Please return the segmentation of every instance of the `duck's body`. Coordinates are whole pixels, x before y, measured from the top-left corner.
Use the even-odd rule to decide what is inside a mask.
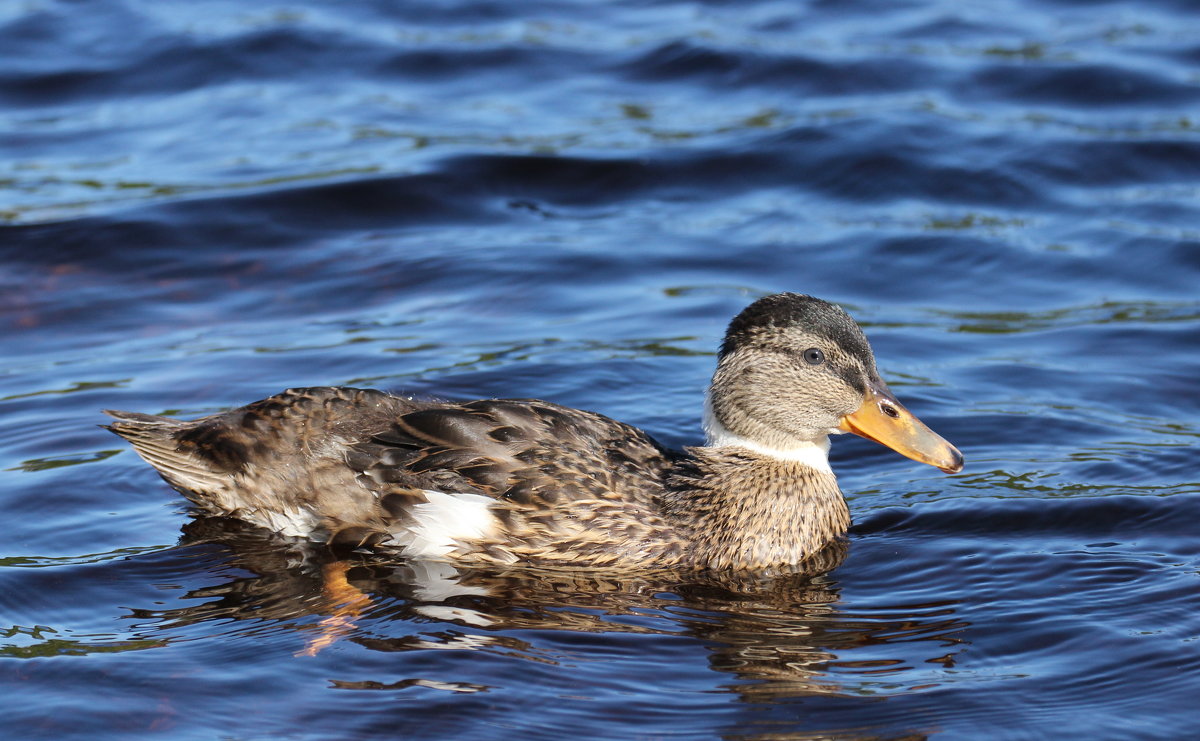
[[[413,401],[376,391],[347,388],[294,389],[243,408],[190,423],[119,413],[114,427],[177,488],[209,513],[240,518],[283,534],[343,544],[391,547],[410,557],[447,557],[467,563],[547,562],[593,566],[640,565],[695,567],[747,567],[796,563],[848,528],[849,514],[832,473],[736,447],[696,448],[671,453],[638,429],[600,415],[534,400],[487,400],[458,404]]]
[[[240,518],[280,533],[324,542],[393,549],[406,556],[479,564],[517,563],[616,568],[760,569],[798,564],[847,530],[851,517],[827,462],[828,434],[843,429],[879,439],[888,437],[863,427],[864,408],[875,424],[898,424],[898,439],[882,441],[949,471],[961,468],[961,455],[900,407],[878,378],[862,331],[840,309],[811,297],[782,294],[757,301],[730,324],[706,407],[709,446],[670,452],[638,429],[597,414],[535,400],[485,400],[459,404],[411,400],[371,390],[325,387],[291,390],[243,408],[189,422],[119,411],[110,429],[123,437],[174,486],[207,512]]]

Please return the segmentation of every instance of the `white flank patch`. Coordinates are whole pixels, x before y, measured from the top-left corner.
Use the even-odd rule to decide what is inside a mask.
[[[833,474],[828,459],[830,444],[828,436],[823,435],[811,440],[796,439],[788,448],[774,448],[731,432],[717,419],[712,411],[710,400],[705,398],[703,424],[707,438],[707,446],[715,448],[728,447],[738,447],[782,461],[795,462],[818,471]]]
[[[317,526],[317,519],[308,510],[293,509],[282,511],[241,509],[236,512],[236,516],[284,536],[290,537],[311,538]]]
[[[494,533],[497,525],[496,518],[489,512],[493,499],[477,494],[461,493],[446,493],[425,489],[426,503],[415,505],[410,512],[414,523],[408,528],[407,537],[399,536],[397,540],[407,540],[403,553],[408,556],[423,558],[437,558],[445,556],[458,547],[461,542],[486,538]]]

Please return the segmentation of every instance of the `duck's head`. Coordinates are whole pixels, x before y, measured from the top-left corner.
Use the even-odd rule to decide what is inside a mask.
[[[787,457],[817,448],[823,456],[830,433],[851,432],[881,443],[906,456],[949,473],[962,470],[963,455],[904,408],[880,378],[869,342],[855,321],[842,308],[810,296],[783,292],[757,300],[733,319],[725,335],[709,394],[705,423],[711,445],[739,444]]]

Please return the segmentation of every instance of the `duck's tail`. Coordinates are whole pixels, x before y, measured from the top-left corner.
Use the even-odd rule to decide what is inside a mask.
[[[215,470],[211,464],[179,444],[176,435],[189,424],[172,418],[125,411],[103,410],[117,421],[103,427],[129,441],[140,456],[158,471],[167,482],[195,500],[194,494],[203,494],[225,487],[228,482],[228,474]]]

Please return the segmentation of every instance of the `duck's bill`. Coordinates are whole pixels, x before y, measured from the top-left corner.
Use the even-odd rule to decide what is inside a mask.
[[[962,470],[964,461],[961,453],[952,445],[931,430],[898,402],[887,387],[879,384],[869,387],[862,404],[858,410],[842,418],[838,428],[880,443],[911,459],[934,466],[947,473],[955,473]]]

